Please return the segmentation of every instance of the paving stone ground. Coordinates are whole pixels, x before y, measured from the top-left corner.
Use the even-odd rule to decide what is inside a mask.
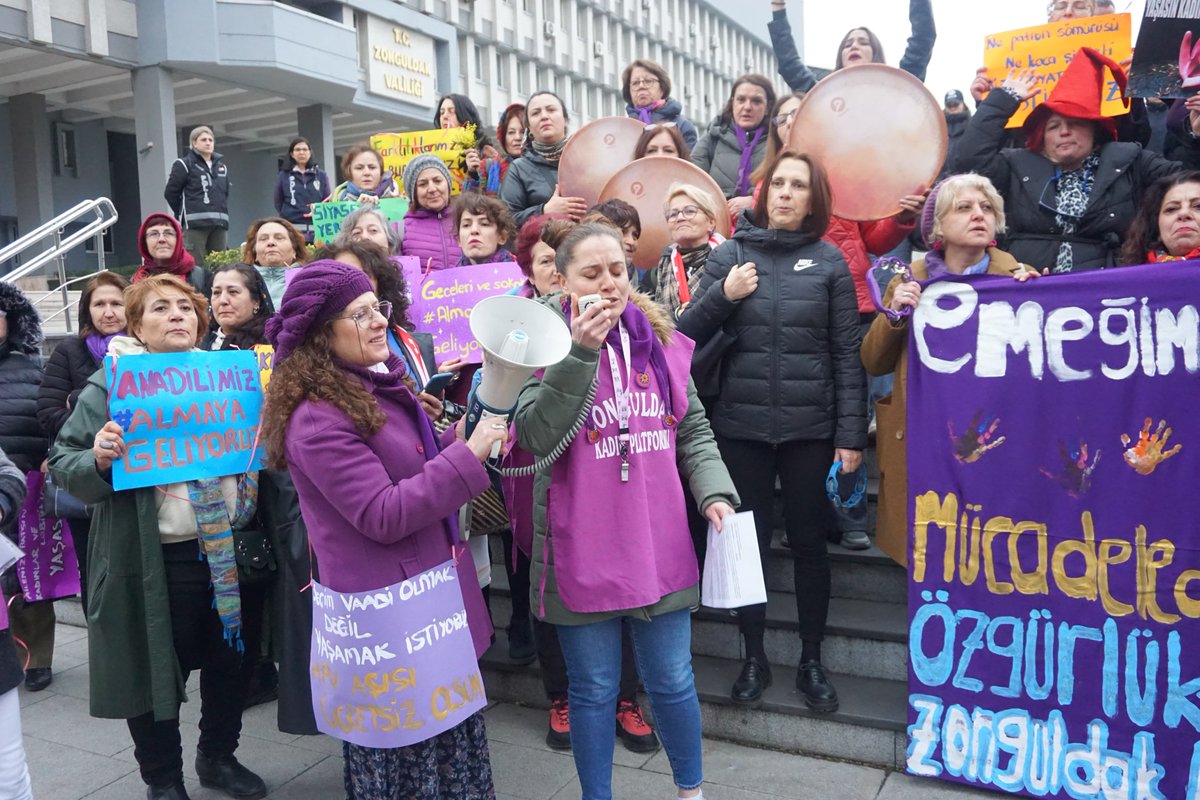
[[[130,738],[123,721],[93,719],[88,713],[87,632],[81,627],[58,625],[53,684],[40,694],[21,690],[22,725],[35,799],[49,800],[135,800],[146,795],[136,769]],[[709,800],[946,800],[953,798],[998,798],[998,794],[969,790],[870,767],[757,749],[706,739],[704,743],[705,797]],[[267,781],[270,800],[337,800],[343,798],[341,744],[329,738],[286,735],[276,729],[274,703],[250,709],[246,714],[238,757]],[[544,744],[546,712],[503,703],[488,708],[486,715],[498,800],[566,800],[581,797],[571,756],[549,750]],[[676,797],[665,753],[634,755],[617,746],[614,762],[614,797],[624,800]],[[187,703],[182,710],[187,787],[193,800],[215,800],[225,796],[198,786],[191,765],[196,739],[197,703]]]

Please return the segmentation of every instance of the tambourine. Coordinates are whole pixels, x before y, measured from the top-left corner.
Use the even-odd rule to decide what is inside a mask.
[[[833,214],[849,220],[866,221],[887,218],[900,212],[899,199],[933,186],[945,160],[948,142],[945,118],[938,101],[918,79],[904,71],[881,64],[868,64],[837,70],[819,82],[806,96],[797,112],[788,141],[788,149],[812,154],[827,171],[833,194]]]
[[[826,478],[825,487],[828,499],[836,506],[843,509],[852,508],[861,502],[867,491],[868,482],[866,469],[864,464],[854,473],[855,479],[854,487],[849,498],[843,501],[839,488],[839,474],[843,463],[839,460],[834,462]]]
[[[599,200],[621,199],[635,207],[639,214],[642,230],[633,259],[634,265],[639,269],[650,269],[658,264],[664,250],[672,241],[664,210],[667,193],[673,183],[691,184],[710,196],[717,211],[715,230],[727,238],[731,233],[730,220],[723,191],[713,178],[693,163],[675,157],[642,158],[626,165],[616,172],[604,187]]]
[[[605,184],[618,169],[631,162],[636,145],[645,127],[640,121],[625,117],[604,117],[585,125],[568,140],[559,162],[559,194],[564,197],[582,197],[589,207],[596,203]]]
[[[884,305],[883,298],[887,288],[898,276],[904,282],[914,281],[910,266],[901,259],[893,257],[884,257],[877,260],[867,272],[866,277],[868,287],[872,301],[876,308],[890,319],[894,321],[910,315],[914,309],[910,306],[898,311]]]

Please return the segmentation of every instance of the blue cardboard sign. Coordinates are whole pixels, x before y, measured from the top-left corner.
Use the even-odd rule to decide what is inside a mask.
[[[258,441],[263,399],[258,355],[252,351],[197,352],[141,354],[105,358],[105,367],[109,380],[109,416],[125,430],[126,455],[113,463],[113,486],[118,490],[183,482],[195,479],[239,474],[263,467],[264,452]]]

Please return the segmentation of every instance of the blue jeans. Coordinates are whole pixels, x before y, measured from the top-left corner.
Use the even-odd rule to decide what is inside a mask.
[[[691,789],[702,785],[701,725],[700,710],[691,664],[691,622],[689,608],[653,617],[649,622],[631,618],[616,618],[590,624],[556,626],[569,678],[568,699],[573,754],[582,789],[582,800],[611,800],[616,704],[621,672],[621,624],[629,624],[639,672],[647,692],[659,736],[666,751],[677,787]]]

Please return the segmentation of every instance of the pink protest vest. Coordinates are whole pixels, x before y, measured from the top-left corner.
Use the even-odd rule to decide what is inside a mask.
[[[552,539],[555,578],[565,608],[577,613],[609,612],[650,606],[669,594],[694,586],[699,580],[697,562],[688,527],[684,493],[676,461],[677,426],[688,410],[687,387],[694,343],[676,331],[666,351],[673,409],[666,408],[652,368],[632,376],[630,432],[630,467],[628,483],[621,480],[618,416],[608,347],[601,351],[596,399],[587,424],[553,468],[547,500],[548,512],[547,537]],[[617,365],[624,377],[624,364]]]

